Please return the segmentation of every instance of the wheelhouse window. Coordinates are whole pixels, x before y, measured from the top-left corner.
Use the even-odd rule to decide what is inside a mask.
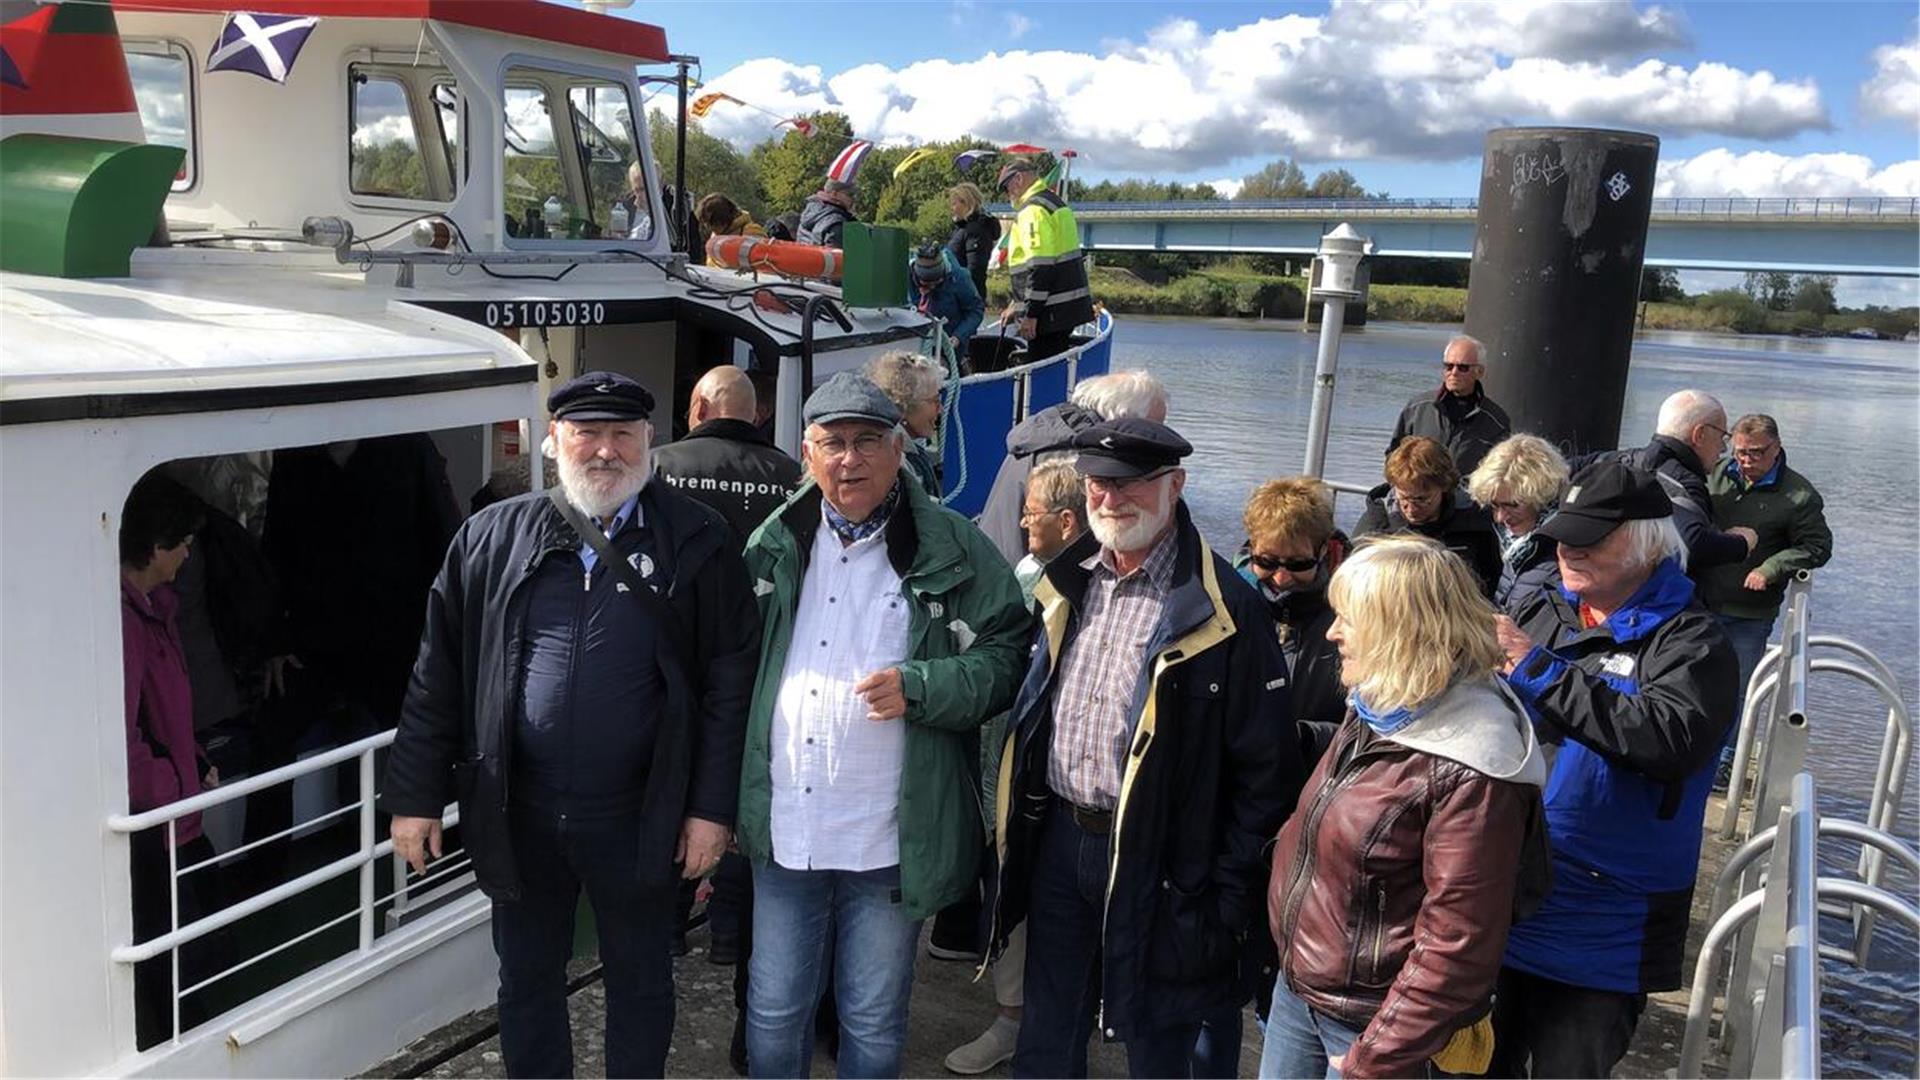
[[[654,233],[654,209],[643,178],[637,186],[629,177],[641,176],[631,100],[624,85],[611,80],[517,67],[509,71],[505,93],[505,128],[503,213],[511,236],[523,240],[649,239]]]
[[[124,40],[123,46],[137,106],[147,140],[151,143],[183,148],[186,154],[172,184],[172,191],[183,191],[192,187],[196,179],[196,164],[193,141],[192,63],[190,54],[182,44],[169,41]]]
[[[352,194],[417,201],[450,202],[455,197],[462,168],[458,152],[458,97],[452,83],[428,70],[358,64],[350,66],[350,108],[352,127],[349,148],[349,188]]]

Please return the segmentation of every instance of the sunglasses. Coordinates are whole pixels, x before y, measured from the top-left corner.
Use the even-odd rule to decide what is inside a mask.
[[[1292,573],[1302,573],[1315,569],[1320,563],[1319,556],[1284,558],[1261,554],[1251,554],[1250,563],[1264,573],[1274,573],[1283,568]]]
[[[1478,364],[1445,362],[1442,367],[1447,371],[1452,372],[1470,372],[1476,370],[1479,366]]]

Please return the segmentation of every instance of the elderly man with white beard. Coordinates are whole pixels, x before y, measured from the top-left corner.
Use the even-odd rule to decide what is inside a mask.
[[[455,536],[429,599],[425,631],[388,765],[380,804],[391,814],[395,849],[419,872],[442,853],[442,811],[457,798],[465,847],[480,886],[493,901],[492,933],[500,963],[499,1015],[504,1063],[509,1076],[569,1076],[573,1067],[565,984],[576,907],[583,888],[594,907],[606,992],[606,1063],[609,1076],[663,1076],[673,1024],[674,994],[669,946],[676,880],[707,875],[727,847],[736,812],[745,711],[757,661],[759,618],[735,539],[719,514],[666,484],[649,484],[652,396],[632,378],[595,371],[560,385],[548,398],[551,425],[543,451],[557,459],[560,487],[495,503],[468,520]]]
[[[1013,1060],[1014,1076],[1085,1077],[1089,1030],[1125,1044],[1133,1076],[1235,1075],[1233,1062],[1193,1060],[1199,1027],[1248,1000],[1248,982],[1239,976],[1243,935],[1259,930],[1265,883],[1264,849],[1293,806],[1304,775],[1288,702],[1286,665],[1263,602],[1227,561],[1209,549],[1181,499],[1190,444],[1151,419],[1125,418],[1084,429],[1074,439],[1092,530],[1052,560],[1034,594],[1044,623],[1014,711],[998,796],[1000,873],[992,943],[997,955],[1015,925],[1028,924],[1023,1016]]]

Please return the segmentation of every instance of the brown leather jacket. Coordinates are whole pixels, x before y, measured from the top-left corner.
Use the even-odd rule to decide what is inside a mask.
[[[1298,807],[1278,835],[1268,893],[1269,924],[1280,952],[1280,977],[1313,1010],[1362,1031],[1341,1068],[1350,1077],[1422,1075],[1427,1058],[1443,1048],[1455,1032],[1485,1013],[1501,962],[1513,909],[1521,848],[1531,814],[1539,813],[1540,783],[1500,780],[1454,760],[1381,738],[1350,712],[1304,789]]]

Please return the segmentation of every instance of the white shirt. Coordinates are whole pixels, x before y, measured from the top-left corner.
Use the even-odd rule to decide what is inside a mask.
[[[905,747],[904,720],[869,721],[866,700],[852,691],[860,679],[907,659],[910,615],[900,579],[887,559],[885,530],[845,547],[823,517],[796,605],[795,619],[771,724],[771,833],[774,861],[786,869],[867,871],[899,864],[898,808]]]

